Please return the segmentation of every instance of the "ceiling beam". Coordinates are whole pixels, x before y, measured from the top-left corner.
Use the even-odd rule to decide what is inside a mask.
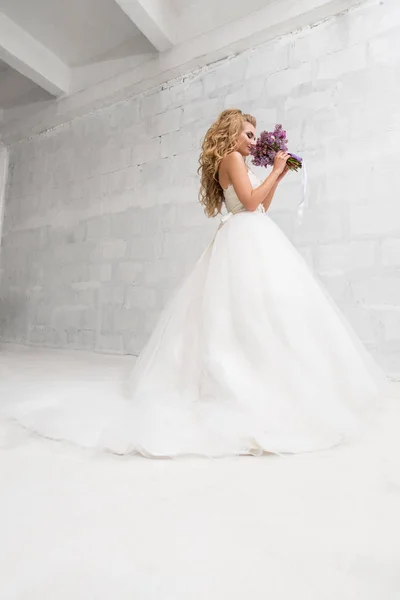
[[[70,84],[70,69],[61,60],[4,14],[0,13],[0,58],[6,63],[14,69],[54,96],[59,96],[68,92]]]
[[[201,77],[200,68],[217,62],[250,49],[254,49],[259,45],[318,23],[335,15],[350,11],[365,4],[365,0],[279,0],[281,19],[277,13],[276,2],[238,22],[223,26],[182,43],[177,43],[170,51],[156,54],[149,59],[128,70],[94,84],[88,88],[58,100],[56,111],[53,103],[21,119],[16,118],[8,119],[6,109],[4,113],[5,122],[0,123],[0,137],[5,145],[11,145],[71,120],[121,101],[194,71]],[[379,0],[372,0],[377,6],[375,10],[378,19],[384,9],[379,4]],[[302,14],[298,9],[298,2],[301,2]]]
[[[174,45],[173,38],[168,26],[169,16],[172,10],[167,0],[115,0],[120,7],[158,51],[161,52],[169,49]]]

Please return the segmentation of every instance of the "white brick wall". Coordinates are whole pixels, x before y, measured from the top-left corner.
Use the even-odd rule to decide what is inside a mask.
[[[394,0],[364,3],[360,8],[265,44],[134,97],[60,127],[10,148],[10,185],[6,205],[3,240],[0,325],[2,339],[42,345],[65,346],[111,352],[139,352],[168,298],[212,238],[218,222],[205,220],[198,201],[197,162],[202,134],[223,108],[236,105],[256,115],[259,130],[281,122],[288,128],[292,149],[304,155],[308,163],[310,206],[302,226],[296,227],[294,210],[300,194],[300,177],[287,178],[275,199],[270,213],[314,269],[369,348],[389,373],[400,374],[400,213],[398,172],[400,67],[400,5]]]
[[[6,190],[8,175],[8,168],[9,164],[8,157],[8,149],[0,143],[0,239],[1,235],[3,221],[4,209]]]

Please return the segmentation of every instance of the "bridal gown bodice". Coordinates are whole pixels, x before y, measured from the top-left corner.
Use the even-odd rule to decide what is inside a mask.
[[[228,213],[236,214],[240,212],[245,212],[249,210],[243,205],[240,201],[238,197],[232,184],[228,188],[224,189],[224,193],[225,205]],[[258,178],[252,171],[248,170],[248,175],[253,189],[257,188],[261,183],[261,182]],[[260,212],[266,212],[262,204],[261,203],[256,210]]]

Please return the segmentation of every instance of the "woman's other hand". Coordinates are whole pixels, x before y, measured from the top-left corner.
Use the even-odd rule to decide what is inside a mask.
[[[275,156],[273,170],[274,171],[279,175],[283,173],[286,166],[287,161],[290,156],[290,154],[282,151],[278,151]]]

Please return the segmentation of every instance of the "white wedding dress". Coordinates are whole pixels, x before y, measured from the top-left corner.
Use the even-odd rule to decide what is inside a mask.
[[[99,448],[122,454],[137,453],[153,457],[193,454],[213,457],[239,454],[296,453],[328,448],[357,436],[372,423],[381,401],[389,389],[389,382],[300,254],[261,206],[254,212],[246,211],[231,185],[224,193],[227,211],[213,240],[162,313],[158,324],[133,369],[128,388],[101,398],[97,394],[68,394],[68,387],[63,382],[63,394],[18,398],[8,404],[8,415],[29,430],[51,438],[65,439],[87,447]],[[248,171],[253,188],[261,184],[258,178]]]

